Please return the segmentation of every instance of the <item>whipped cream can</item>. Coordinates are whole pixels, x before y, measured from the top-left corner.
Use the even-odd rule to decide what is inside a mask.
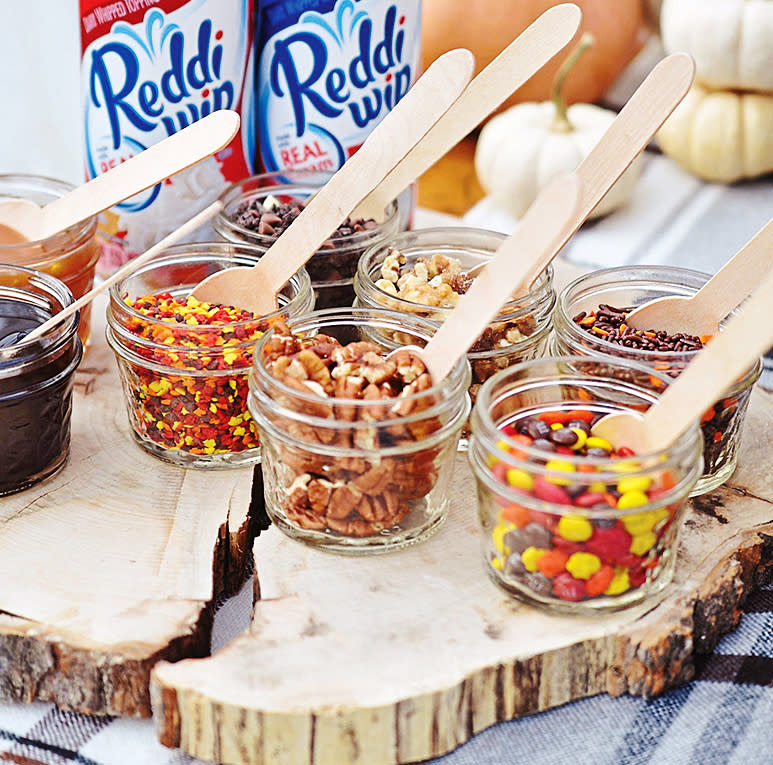
[[[357,149],[390,109],[401,99],[418,77],[420,68],[421,0],[304,0],[300,3],[281,0],[259,0],[257,37],[259,54],[258,70],[259,148],[261,168],[267,171],[294,169],[337,170]]]
[[[257,152],[254,75],[254,0],[80,0],[81,59],[81,86],[87,180],[95,177],[217,109],[233,109],[240,113],[242,121],[239,133],[225,149],[102,214],[100,224],[104,250],[98,268],[107,274],[135,255],[141,253],[218,197],[225,186],[254,172]]]

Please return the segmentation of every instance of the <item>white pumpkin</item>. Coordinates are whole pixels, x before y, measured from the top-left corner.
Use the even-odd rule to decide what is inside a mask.
[[[584,39],[559,72],[555,83],[552,100],[547,102],[517,104],[489,120],[481,130],[475,150],[475,170],[481,185],[497,204],[515,217],[521,217],[544,187],[556,176],[573,171],[589,153],[616,117],[615,112],[590,104],[578,103],[567,108],[561,96],[563,78],[582,52],[592,41]],[[641,159],[637,158],[600,201],[588,218],[599,217],[625,204],[629,199],[640,173]]]
[[[657,140],[662,151],[695,175],[710,181],[729,182],[760,176],[773,171],[773,95],[724,91],[711,91],[695,83],[690,91],[658,132]]]
[[[685,51],[695,59],[697,80],[714,88],[773,91],[773,0],[663,0],[660,19],[661,36],[666,53]]]

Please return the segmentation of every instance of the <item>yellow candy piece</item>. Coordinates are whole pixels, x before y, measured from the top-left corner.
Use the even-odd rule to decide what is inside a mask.
[[[652,479],[646,476],[625,476],[627,477],[620,478],[617,484],[618,491],[622,494],[633,491],[644,493],[649,489],[652,483]]]
[[[528,572],[537,572],[537,561],[545,554],[546,550],[531,546],[524,550],[521,556],[522,563]]]
[[[589,449],[592,448],[601,448],[606,450],[610,452],[613,450],[613,445],[607,440],[597,436],[589,436],[586,441],[586,445]]]
[[[607,491],[607,487],[605,483],[601,481],[596,481],[589,485],[588,490],[589,492],[598,493],[604,493]]]
[[[617,460],[610,467],[610,471],[618,473],[628,473],[640,471],[641,466],[637,461],[627,460]]]
[[[545,465],[545,469],[559,472],[574,473],[576,469],[573,464],[563,460],[550,460]],[[572,483],[571,479],[567,479],[554,477],[546,477],[546,480],[557,485],[569,485]]]
[[[618,500],[617,505],[617,509],[629,509],[645,505],[649,503],[649,499],[645,493],[641,491],[634,490],[623,493]]]
[[[593,528],[590,522],[585,517],[576,515],[567,515],[560,518],[557,529],[559,535],[569,541],[582,542],[587,540],[593,535]]]
[[[515,468],[511,468],[506,471],[505,475],[508,485],[523,490],[529,491],[534,487],[534,480],[530,474],[522,470]]]
[[[499,440],[496,445],[496,448],[501,451],[508,452],[509,452],[509,444],[504,440]]]
[[[499,524],[492,530],[492,540],[495,548],[498,552],[506,557],[510,554],[511,550],[508,545],[504,543],[504,536],[511,530],[503,524]]]
[[[647,532],[633,537],[629,551],[635,555],[642,556],[646,554],[654,545],[656,541],[655,533]]]
[[[634,537],[651,532],[657,522],[658,518],[657,511],[645,511],[647,512],[632,513],[625,516],[621,519],[626,531]]]
[[[550,426],[552,430],[558,430],[564,427],[565,426],[561,423],[552,423]]]
[[[612,579],[604,594],[609,595],[619,595],[627,591],[630,587],[629,577],[627,568],[616,568]]]
[[[566,564],[566,568],[575,578],[580,579],[587,580],[601,568],[601,561],[597,556],[586,552],[575,552],[569,558]]]
[[[492,567],[498,570],[503,570],[503,565],[502,561],[498,558],[492,558],[491,563]]]
[[[586,444],[588,437],[583,429],[574,427],[570,429],[577,435],[577,441],[575,444],[571,445],[571,449],[575,451],[580,450]]]

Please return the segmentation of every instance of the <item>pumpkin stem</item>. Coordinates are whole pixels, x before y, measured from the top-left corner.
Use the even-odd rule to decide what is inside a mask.
[[[554,79],[551,98],[555,108],[555,114],[551,129],[556,132],[566,133],[575,130],[567,117],[567,105],[563,93],[563,85],[567,75],[586,50],[594,44],[596,38],[590,33],[585,32],[577,45],[561,66]]]

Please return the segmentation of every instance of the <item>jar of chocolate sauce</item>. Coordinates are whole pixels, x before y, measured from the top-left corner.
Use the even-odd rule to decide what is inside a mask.
[[[73,377],[84,351],[77,332],[80,316],[77,312],[38,339],[26,340],[26,334],[74,301],[72,294],[64,283],[43,273],[25,268],[2,264],[0,268],[0,495],[10,494],[27,488],[53,475],[64,466],[69,451]]]

